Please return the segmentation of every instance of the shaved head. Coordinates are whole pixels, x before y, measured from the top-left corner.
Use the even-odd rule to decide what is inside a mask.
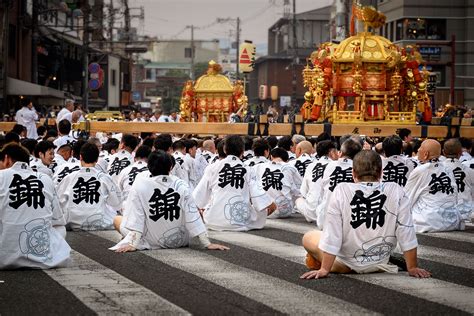
[[[426,139],[428,140],[423,141],[418,151],[418,158],[421,162],[425,162],[430,160],[439,158],[441,154],[441,146],[439,142],[435,140],[431,139]]]
[[[203,143],[203,149],[213,153],[217,152],[216,151],[215,142],[212,140],[205,140]]]
[[[443,151],[446,158],[459,158],[462,154],[462,146],[461,142],[457,139],[448,139],[444,144]]]
[[[295,152],[297,157],[298,157],[305,153],[310,155],[313,151],[313,147],[311,143],[310,142],[305,140],[299,143],[298,144]]]

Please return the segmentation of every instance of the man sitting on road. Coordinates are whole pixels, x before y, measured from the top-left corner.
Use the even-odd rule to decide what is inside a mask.
[[[417,267],[417,241],[409,206],[409,202],[402,188],[395,183],[381,183],[382,163],[380,156],[373,151],[365,150],[357,154],[353,161],[353,173],[354,183],[341,183],[336,187],[328,205],[323,232],[319,231],[310,231],[303,236],[303,245],[307,252],[306,266],[313,270],[303,274],[300,278],[309,279],[326,277],[330,272],[341,273],[367,273],[384,271],[394,273],[398,272],[398,267],[388,264],[390,255],[398,243],[404,254],[409,275],[422,278],[430,277],[430,273]]]
[[[115,228],[126,238],[110,249],[119,252],[127,252],[136,250],[184,247],[190,245],[196,245],[211,250],[226,250],[230,248],[217,244],[212,244],[207,237],[207,231],[197,208],[193,200],[187,183],[177,177],[169,175],[173,165],[172,156],[160,150],[149,155],[147,164],[151,177],[143,178],[133,184],[124,207],[124,216],[117,216],[114,221]]]

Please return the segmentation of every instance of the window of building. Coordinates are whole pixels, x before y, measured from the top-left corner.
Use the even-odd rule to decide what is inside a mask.
[[[8,51],[8,56],[11,58],[15,58],[16,54],[16,26],[11,24],[9,26],[9,41],[8,46],[9,44]]]
[[[116,69],[112,69],[111,74],[111,84],[112,86],[116,86]]]
[[[397,21],[396,40],[446,40],[446,20],[442,19],[426,19],[418,18],[416,19],[401,19]]]
[[[156,70],[154,69],[146,69],[146,73],[145,80],[150,81],[155,81],[156,79]]]

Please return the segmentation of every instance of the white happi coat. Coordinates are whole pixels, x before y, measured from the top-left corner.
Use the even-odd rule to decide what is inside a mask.
[[[189,186],[189,177],[188,173],[185,168],[184,162],[185,160],[185,155],[181,152],[177,151],[173,153],[173,156],[175,160],[175,165],[171,171],[171,175],[173,175],[185,181]]]
[[[36,120],[38,120],[38,115],[35,109],[34,108],[30,110],[28,107],[22,107],[21,109],[16,112],[15,121],[16,119],[17,123],[27,128],[27,138],[33,139],[37,139],[38,137],[36,124]]]
[[[188,184],[191,190],[193,190],[197,185],[199,181],[196,171],[194,159],[190,154],[186,154],[184,157],[184,162],[182,165],[182,167],[187,175],[188,180]]]
[[[467,160],[462,162],[462,164],[470,168],[470,169],[474,169],[474,159],[470,160]]]
[[[115,210],[120,210],[122,201],[121,194],[116,185],[110,176],[91,167],[81,167],[79,171],[74,172],[66,176],[61,182],[58,187],[58,191],[59,201],[67,222],[73,230],[89,230],[112,229],[113,218],[116,214]]]
[[[313,158],[308,154],[304,153],[299,157],[295,159],[290,161],[288,164],[293,165],[298,171],[302,179],[304,177],[306,170],[307,167],[313,162]]]
[[[394,182],[398,184],[403,187],[405,186],[408,180],[410,174],[416,166],[414,162],[403,156],[399,155],[394,155],[387,158],[382,157],[382,167],[383,171],[382,182]]]
[[[0,186],[2,194],[0,196],[0,269],[8,269],[26,267],[43,269],[64,266],[69,262],[70,248],[62,236],[65,232],[65,220],[59,206],[55,189],[51,179],[43,174],[32,171],[26,163],[16,162],[11,168],[0,171]]]
[[[452,174],[455,180],[455,186],[457,190],[457,204],[458,210],[463,220],[471,220],[471,215],[474,209],[474,170],[470,168],[462,163],[457,159],[449,158],[443,163],[446,167]]]
[[[63,135],[56,139],[53,143],[56,147],[55,149],[55,153],[57,152],[60,147],[66,144],[73,144],[77,141],[74,138],[68,135]]]
[[[409,206],[409,201],[402,188],[394,183],[363,182],[365,183],[341,183],[335,188],[334,193],[330,198],[319,248],[323,251],[337,256],[336,260],[340,261],[358,273],[368,273],[377,271],[398,272],[398,267],[387,264],[391,253],[395,248],[398,242],[402,251],[408,251],[418,246]]]
[[[317,206],[316,213],[317,219],[316,219],[318,227],[321,229],[323,229],[325,215],[328,203],[331,198],[335,189],[340,183],[347,182],[353,182],[352,171],[352,166],[353,162],[352,159],[346,158],[340,158],[336,161],[332,161],[328,163],[324,171],[323,176],[321,182],[321,192],[322,196],[320,202]]]
[[[452,230],[463,229],[462,225],[461,216],[457,207],[457,192],[455,179],[448,168],[443,163],[436,161],[427,162],[417,167],[411,174],[405,187],[406,192],[410,199],[410,208],[412,211],[416,232],[448,231]]]
[[[52,178],[53,174],[53,171],[40,160],[42,159],[36,158],[30,161],[30,166],[33,171],[44,174],[51,178]]]
[[[52,178],[55,185],[58,186],[61,181],[68,175],[72,173],[72,172],[79,171],[80,167],[81,167],[80,162],[76,159],[71,159],[71,160],[65,163],[58,166]]]
[[[148,171],[147,162],[140,160],[138,160],[131,165],[122,170],[119,175],[118,180],[118,187],[121,192],[123,201],[125,202],[128,196],[130,190],[138,174],[139,174],[145,171]]]
[[[244,162],[247,166],[252,167],[256,166],[256,165],[264,163],[268,163],[269,161],[266,157],[262,156],[255,156]]]
[[[133,163],[133,159],[132,154],[127,151],[123,149],[122,149],[113,155],[108,157],[109,161],[107,169],[107,172],[112,178],[117,185],[118,177],[121,171]]]
[[[257,180],[255,173],[251,168],[247,166],[236,156],[230,155],[214,164],[212,168],[207,168],[202,179],[193,192],[193,196],[196,202],[197,208],[207,208],[204,213],[204,221],[209,229],[218,230],[244,231],[263,228],[267,215],[266,209],[272,202]]]
[[[297,211],[303,215],[309,223],[317,220],[317,206],[321,203],[323,190],[322,185],[322,177],[327,166],[332,160],[326,156],[323,157],[309,165],[306,170],[300,190],[302,197],[296,200],[296,205]]]
[[[124,207],[124,216],[122,220],[121,227],[122,234],[132,231],[141,233],[142,237],[137,248],[139,249],[177,248],[187,246],[192,238],[206,232],[206,228],[202,220],[198,210],[193,200],[188,186],[186,182],[173,176],[162,176],[143,178],[133,184]],[[117,248],[125,242],[121,242],[115,248]]]
[[[241,160],[244,162],[247,162],[245,161],[249,160],[255,156],[254,151],[252,150],[245,150]]]
[[[473,158],[467,151],[463,151],[461,156],[459,160],[462,162],[472,160]]]
[[[58,123],[64,119],[71,121],[72,117],[72,112],[67,109],[65,107],[61,109],[57,115],[56,120],[57,124]]]
[[[257,175],[257,178],[261,185],[264,191],[266,191],[270,198],[275,201],[277,208],[269,217],[272,218],[283,218],[288,217],[293,213],[294,207],[294,201],[299,195],[299,190],[292,181],[291,173],[289,171],[289,166],[282,161],[280,162],[273,161],[256,165],[253,167]]]
[[[200,150],[198,155],[196,152],[196,156],[194,160],[196,177],[196,183],[199,183],[204,173],[204,171],[208,165],[209,165],[213,158],[214,158],[215,154],[206,150]]]

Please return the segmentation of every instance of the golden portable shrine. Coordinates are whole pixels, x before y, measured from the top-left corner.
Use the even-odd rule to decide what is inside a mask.
[[[428,84],[429,72],[424,67],[420,72],[419,68],[423,61],[415,46],[399,47],[383,37],[369,32],[382,26],[385,22],[385,16],[371,7],[363,7],[356,3],[353,7],[353,17],[364,23],[364,31],[343,40],[340,44],[324,43],[309,57],[310,64],[303,71],[303,82],[308,91],[304,94],[305,102],[300,110],[305,120],[318,121],[328,121],[334,123],[352,123],[375,122],[383,124],[415,124],[417,111],[421,112],[423,121],[429,122],[432,116],[429,96],[426,89]]]
[[[245,110],[248,103],[244,90],[244,85],[242,81],[238,80],[233,85],[227,77],[221,74],[222,67],[213,61],[209,61],[207,73],[198,78],[194,84],[192,80],[187,81],[183,90],[180,105],[180,110],[181,120],[189,122],[193,121],[200,122],[228,122],[230,114]]]

